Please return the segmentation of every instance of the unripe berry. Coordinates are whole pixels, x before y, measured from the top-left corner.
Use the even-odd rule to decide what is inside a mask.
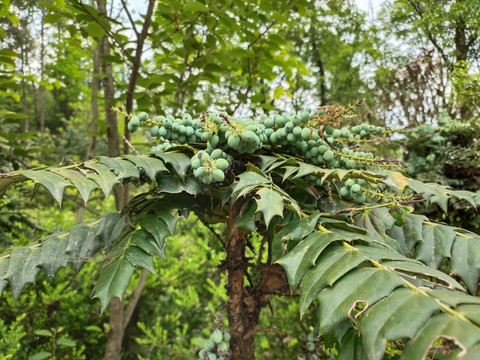
[[[356,182],[352,179],[348,179],[345,183],[345,184],[348,188],[352,187],[355,183]]]
[[[361,186],[359,184],[355,184],[351,187],[351,191],[354,193],[357,193],[361,191]]]
[[[349,197],[350,195],[350,190],[346,187],[342,187],[339,192],[342,197]],[[310,341],[312,341],[311,339]]]
[[[315,350],[315,344],[312,342],[307,342],[306,347],[307,350],[311,352]]]
[[[225,332],[223,335],[223,339],[225,343],[226,342],[228,343],[230,340],[230,334],[229,332]]]
[[[143,112],[141,112],[138,116],[140,122],[146,122],[144,121],[148,120],[149,117],[147,113]]]
[[[240,143],[241,138],[237,135],[233,134],[228,138],[227,142],[230,147],[234,149],[237,149]]]
[[[212,338],[208,339],[204,344],[204,348],[210,351],[214,349],[216,345]]]
[[[222,332],[218,329],[217,329],[212,333],[211,338],[216,344],[218,344],[222,342],[223,338]]]
[[[223,171],[223,170],[227,169],[229,165],[227,160],[220,158],[221,159],[217,159],[216,162],[217,168]]]
[[[334,158],[334,154],[331,150],[327,150],[323,155],[323,158],[327,161],[332,161]]]
[[[202,179],[203,183],[205,184],[209,184],[211,183],[213,179],[212,175],[209,174],[205,175]]]
[[[219,169],[216,169],[212,171],[212,176],[214,180],[218,182],[222,182],[225,178],[225,175],[223,171]]]
[[[219,352],[223,352],[228,350],[228,344],[225,342],[220,342],[218,345],[217,349]]]
[[[223,153],[224,152],[220,149],[217,149],[213,150],[213,151],[210,156],[213,159],[218,159],[222,157]]]

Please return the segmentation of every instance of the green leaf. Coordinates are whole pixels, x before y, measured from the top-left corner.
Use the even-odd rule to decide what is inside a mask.
[[[153,236],[148,232],[142,229],[133,232],[131,240],[132,244],[136,245],[147,253],[156,255],[160,257],[164,257],[164,248],[159,247]]]
[[[272,242],[272,259],[274,262],[279,260],[283,256],[284,248],[284,243],[291,244],[290,248],[293,248],[294,245],[308,235],[314,230],[321,215],[320,212],[316,212],[307,218],[293,221],[281,229],[275,236]]]
[[[183,7],[184,12],[208,12],[209,10],[203,3],[195,1],[190,1],[185,4],[184,9]]]
[[[478,284],[480,276],[480,236],[472,234],[460,234],[455,239],[451,251],[451,271],[459,276],[465,283],[470,293],[475,295],[477,292]]]
[[[276,88],[274,92],[274,99],[278,99],[279,98],[283,95],[285,91],[284,89],[279,87],[280,88]]]
[[[14,248],[10,256],[13,259],[19,259],[16,261],[10,261],[6,270],[5,279],[9,280],[12,290],[12,295],[14,299],[18,299],[25,286],[30,283],[34,283],[41,269],[37,264],[39,262],[40,252],[28,247],[20,247]]]
[[[342,322],[346,320],[351,310],[357,303],[364,304],[368,308],[384,297],[389,295],[395,288],[403,286],[404,284],[401,278],[392,271],[388,271],[382,268],[360,268],[348,273],[337,282],[334,287],[329,287],[323,290],[318,296],[320,326],[319,330],[320,334],[325,334],[331,331]]]
[[[155,153],[155,156],[161,159],[167,164],[171,165],[175,171],[180,177],[180,178],[184,179],[187,171],[190,168],[191,164],[190,158],[184,154],[179,152],[163,152],[159,153]]]
[[[321,290],[328,286],[332,286],[336,280],[340,278],[353,268],[365,261],[370,257],[362,252],[356,251],[352,248],[342,246],[326,250],[322,257],[318,258],[314,268],[305,275],[300,286],[301,291],[300,306],[300,314],[303,315],[312,302]]]
[[[61,204],[65,187],[73,185],[71,183],[60,176],[49,171],[43,170],[24,170],[19,172],[22,175],[32,180],[37,184],[43,185],[50,193],[60,206]]]
[[[52,356],[53,355],[49,352],[43,351],[40,352],[35,354],[36,355],[29,356],[28,360],[43,360],[48,358]]]
[[[388,208],[377,208],[366,211],[358,212],[354,217],[355,224],[360,227],[363,228],[380,243],[384,244],[389,247],[394,249],[400,253],[403,253],[398,243],[388,236],[387,230],[393,227],[395,223],[395,219],[390,213]]]
[[[124,155],[123,157],[127,159],[133,163],[138,167],[142,169],[152,182],[155,182],[156,177],[158,173],[163,172],[168,172],[168,169],[164,166],[163,162],[157,159],[150,157],[130,155]]]
[[[173,193],[175,194],[183,192],[196,196],[202,192],[201,188],[197,181],[193,178],[187,176],[184,181],[180,178],[172,176],[168,177],[164,176],[165,177],[160,178],[155,192],[162,193]]]
[[[247,171],[238,176],[239,180],[238,182],[232,185],[232,198],[237,199],[242,196],[246,195],[248,192],[252,191],[263,184],[266,184],[270,182],[270,180],[264,176],[261,175],[254,171]]]
[[[133,275],[135,268],[131,264],[131,263],[124,258],[119,258],[111,262],[106,264],[102,270],[93,291],[93,298],[99,298],[103,312],[106,308],[113,297],[117,297],[121,299],[129,284]]]
[[[129,246],[125,252],[125,259],[130,262],[134,266],[138,266],[143,268],[147,270],[153,274],[155,274],[155,268],[153,262],[153,257],[139,247],[135,246]]]
[[[116,159],[108,157],[102,156],[98,156],[99,162],[105,165],[111,170],[115,172],[117,179],[123,179],[132,178],[137,179],[140,177],[140,173],[138,169],[132,162],[120,159]]]
[[[98,24],[94,22],[90,22],[86,27],[86,30],[88,34],[94,38],[102,37],[106,35],[106,33],[104,29]]]
[[[167,225],[163,220],[158,218],[154,215],[150,214],[147,214],[140,219],[139,223],[142,228],[147,232],[153,236],[159,249],[161,248],[160,257],[166,260],[165,249],[165,238],[171,234],[171,233]]]
[[[95,170],[97,174],[87,173],[86,177],[96,182],[100,187],[104,193],[105,197],[108,197],[112,190],[114,185],[120,182],[114,174],[108,167],[102,164],[96,163],[85,163],[85,167]]]
[[[236,220],[235,221],[235,225],[237,228],[241,228],[246,230],[252,232],[252,233],[257,231],[255,223],[257,208],[256,202],[246,202]]]
[[[75,341],[68,338],[66,338],[62,337],[62,338],[57,339],[56,343],[60,346],[70,347],[74,347],[76,346],[76,342]]]
[[[45,270],[48,280],[52,280],[61,268],[66,267],[70,262],[76,271],[80,270],[84,263],[101,249],[109,246],[127,229],[126,237],[131,228],[126,223],[124,217],[118,213],[108,213],[95,222],[77,225],[70,228],[68,232],[50,235],[39,240],[39,242],[30,246],[14,248],[10,254],[0,258],[0,294],[8,283],[11,283],[13,297],[17,299],[27,284],[34,282],[41,269]]]
[[[325,232],[315,231],[296,245],[288,254],[277,261],[285,269],[291,290],[294,290],[298,285],[304,276],[311,268],[315,266],[316,261],[321,252],[331,243],[335,241],[343,241],[365,239],[365,237],[357,233],[356,233],[337,230],[333,232]]]
[[[269,188],[262,188],[256,192],[259,197],[260,198],[256,198],[257,206],[256,212],[260,212],[263,213],[264,218],[267,229],[270,223],[270,222],[274,216],[278,216],[283,217],[284,201],[281,195],[277,192]]]
[[[413,359],[426,352],[437,339],[442,338],[446,338],[454,341],[455,345],[459,346],[463,353],[468,353],[468,355],[460,357],[463,359],[477,359],[480,348],[479,344],[480,340],[480,333],[477,327],[458,318],[449,316],[444,313],[440,313],[430,319],[423,327],[418,330],[416,334],[408,344],[405,349],[403,355],[404,359]],[[419,310],[423,313],[425,309]]]
[[[412,338],[430,318],[434,313],[439,311],[440,307],[434,299],[411,290],[407,289],[397,289],[392,295],[385,299],[379,301],[374,307],[367,311],[365,316],[360,323],[360,329],[362,333],[363,344],[369,359],[376,360],[382,359],[385,351],[388,340],[404,338]]]
[[[480,236],[476,234],[464,231],[460,229],[442,224],[436,224],[428,221],[425,216],[413,214],[407,214],[405,217],[405,223],[402,227],[394,226],[386,232],[399,243],[404,252],[435,268],[439,268],[445,259],[449,259],[452,272],[459,276],[465,283],[470,293],[475,294],[480,276]]]
[[[56,170],[51,170],[53,171],[71,182],[79,192],[81,196],[85,203],[87,203],[91,195],[92,191],[98,188],[98,184],[92,180],[86,177],[82,172],[66,169],[60,169]]]
[[[38,329],[40,330],[35,330],[34,333],[35,334],[40,336],[53,337],[53,335],[51,331],[46,329]]]

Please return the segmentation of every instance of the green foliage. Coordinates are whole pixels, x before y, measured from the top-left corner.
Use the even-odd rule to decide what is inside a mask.
[[[433,184],[425,184],[401,174],[402,162],[377,157],[366,149],[382,131],[376,127],[364,124],[349,129],[341,127],[351,110],[335,106],[293,114],[278,114],[257,119],[238,119],[224,115],[208,114],[200,120],[159,118],[151,121],[146,114],[140,114],[141,125],[167,129],[162,141],[178,142],[166,151],[154,148],[150,156],[127,155],[116,159],[101,157],[93,161],[62,168],[49,168],[15,172],[0,180],[2,193],[12,184],[30,179],[46,188],[60,204],[66,186],[76,187],[86,202],[95,188],[108,195],[114,185],[134,181],[152,183],[152,190],[135,196],[122,212],[104,216],[95,222],[74,226],[67,233],[49,236],[36,245],[14,249],[11,254],[1,258],[2,289],[10,282],[14,297],[18,297],[26,284],[35,280],[42,267],[50,278],[70,262],[78,272],[84,262],[103,249],[105,257],[100,266],[93,294],[105,308],[112,297],[122,297],[137,267],[154,272],[153,255],[165,258],[165,239],[174,233],[178,220],[194,210],[206,224],[228,217],[224,204],[239,208],[242,227],[255,230],[263,226],[271,238],[271,260],[284,267],[291,292],[299,292],[300,315],[304,315],[315,300],[319,305],[317,334],[335,339],[342,355],[355,345],[370,359],[382,359],[389,341],[408,338],[405,354],[423,354],[435,339],[453,336],[465,351],[472,353],[480,341],[475,315],[480,305],[478,299],[467,294],[475,294],[479,277],[476,244],[480,236],[461,229],[432,223],[425,217],[413,214],[409,202],[436,203],[446,213],[451,198],[463,200],[475,207],[480,201],[480,195],[466,191],[455,191]],[[224,180],[210,183],[204,179],[218,166],[217,159],[227,160]],[[190,126],[201,142],[186,145],[187,139],[179,136]],[[205,343],[208,356],[212,357],[218,335],[212,336],[213,347]],[[192,172],[205,168],[201,183]],[[263,217],[251,216],[247,210],[250,206]],[[363,151],[357,150],[358,144],[363,144]],[[201,214],[198,209],[212,209]],[[450,277],[447,273],[455,273],[457,278]],[[255,151],[262,156],[251,156]],[[454,332],[457,327],[465,331]]]

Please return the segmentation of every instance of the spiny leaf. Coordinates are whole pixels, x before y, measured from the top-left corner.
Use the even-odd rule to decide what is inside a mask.
[[[283,255],[284,248],[283,245],[285,243],[290,243],[292,248],[299,241],[310,234],[314,230],[321,215],[320,212],[316,212],[307,218],[293,221],[281,229],[275,236],[272,242],[272,260],[275,261],[279,260]]]
[[[317,259],[321,252],[331,243],[335,241],[345,241],[357,239],[362,239],[367,240],[366,237],[357,233],[349,232],[339,230],[334,232],[325,232],[315,231],[300,242],[285,256],[277,261],[285,269],[291,290],[294,290],[298,285],[306,273],[314,266]]]
[[[170,232],[174,233],[177,222],[184,216],[177,215],[174,213],[176,209],[178,209],[179,204],[174,204],[168,201],[163,201],[160,203],[156,203],[151,207],[154,211],[157,218],[162,219],[167,225]]]
[[[380,301],[373,307],[367,311],[365,316],[360,323],[360,328],[365,349],[370,360],[382,359],[385,351],[388,340],[414,337],[435,312],[439,311],[440,307],[436,301],[432,298],[410,290],[411,289],[398,289],[390,296]]]
[[[117,179],[123,179],[132,178],[137,179],[140,177],[140,173],[138,169],[132,162],[125,160],[112,158],[104,156],[99,156],[98,158],[101,163],[105,165],[111,170],[115,172]]]
[[[262,185],[270,182],[270,180],[264,176],[261,175],[256,172],[252,171],[247,171],[238,176],[239,181],[232,186],[232,198],[236,199],[244,195],[258,187]]]
[[[480,332],[477,327],[458,318],[449,316],[443,312],[433,317],[421,328],[416,333],[416,334],[405,349],[402,355],[403,359],[418,359],[420,354],[425,354],[436,340],[443,338],[454,340],[455,345],[459,346],[461,351],[456,358],[467,359],[477,359],[480,348]],[[425,311],[423,308],[421,312]]]
[[[168,170],[165,166],[162,161],[159,160],[152,157],[141,156],[129,155],[124,155],[123,157],[134,163],[137,167],[142,169],[152,182],[155,182],[156,176],[159,172],[168,172]]]
[[[278,216],[283,217],[283,213],[284,203],[283,198],[275,191],[269,188],[262,188],[256,192],[258,197],[260,198],[256,198],[257,206],[256,212],[260,212],[263,213],[264,218],[267,229],[270,223],[270,222],[274,216]]]
[[[160,257],[164,256],[164,249],[159,247],[153,236],[148,232],[142,229],[140,229],[133,233],[131,239],[131,243],[137,246],[142,249],[147,253],[156,255]]]
[[[106,308],[113,297],[117,297],[121,299],[129,284],[133,275],[135,268],[131,263],[124,258],[119,258],[105,265],[100,274],[93,291],[93,298],[99,298],[103,312]]]
[[[413,214],[409,214],[405,216],[405,224],[401,227],[395,226],[387,230],[388,234],[397,241],[405,252],[413,255],[418,259],[430,266],[437,268],[441,265],[444,259],[450,259],[451,271],[459,276],[465,283],[470,293],[475,294],[480,276],[480,236],[476,234],[462,231],[461,229],[442,224],[436,224],[428,221],[425,216]]]
[[[85,163],[85,167],[95,170],[97,174],[91,173],[87,173],[86,176],[96,182],[100,187],[104,193],[105,197],[108,197],[112,190],[114,185],[120,183],[114,174],[108,167],[102,164],[94,163]]]
[[[197,181],[194,178],[188,177],[183,180],[178,177],[170,176],[168,177],[163,177],[159,179],[158,186],[156,190],[158,192],[175,193],[173,194],[184,192],[195,196],[201,193],[201,188]]]
[[[151,234],[156,241],[158,248],[161,249],[160,257],[166,260],[165,249],[165,238],[171,234],[169,229],[166,223],[161,219],[157,218],[157,216],[151,214],[147,214],[140,219],[139,223],[142,228],[146,231]]]
[[[138,266],[145,269],[149,271],[153,274],[155,274],[155,268],[153,262],[153,257],[148,253],[143,250],[139,247],[131,245],[127,248],[125,252],[125,259],[130,262],[134,266]]]
[[[179,152],[161,152],[159,153],[155,153],[156,157],[162,159],[166,164],[170,164],[179,176],[180,178],[184,179],[187,171],[190,168],[191,164],[190,158],[184,154]]]
[[[118,213],[108,213],[100,218],[97,222],[93,222],[72,226],[68,232],[50,235],[41,239],[35,244],[25,247],[14,248],[11,254],[4,256],[0,258],[0,293],[9,281],[11,285],[14,298],[18,298],[26,285],[34,282],[42,268],[46,271],[48,280],[52,280],[59,270],[71,263],[78,272],[83,265],[102,248],[106,248],[118,237],[120,232],[129,227],[122,216]]]
[[[395,288],[404,286],[402,279],[394,273],[381,268],[360,268],[350,272],[343,277],[332,287],[326,288],[318,295],[320,327],[319,330],[320,334],[325,334],[332,330],[342,322],[345,321],[357,303],[364,305],[368,308],[382,298],[389,295]]]
[[[39,262],[40,251],[36,251],[30,247],[21,247],[17,248],[14,248],[11,254],[11,259],[21,259],[18,261],[9,261],[9,262],[4,279],[9,280],[12,290],[12,295],[15,300],[18,299],[25,286],[30,283],[34,283],[36,278],[41,270],[37,265]]]
[[[401,253],[402,251],[397,242],[390,238],[386,232],[386,230],[392,228],[396,221],[390,213],[388,208],[378,208],[355,213],[354,220],[356,225],[366,230],[372,236],[376,238],[378,242],[382,243],[396,250]]]
[[[407,179],[408,185],[411,189],[418,193],[422,193],[422,197],[427,200],[427,205],[430,203],[434,203],[438,204],[441,209],[446,213],[448,209],[448,205],[449,199],[453,197],[458,199],[467,201],[471,206],[475,208],[478,200],[480,199],[480,195],[472,192],[464,191],[456,191],[451,189],[447,187],[436,184],[430,183],[424,183],[420,181],[412,179]]]
[[[59,175],[58,175],[46,170],[25,170],[18,172],[22,175],[32,180],[36,183],[43,185],[51,194],[58,203],[60,206],[61,204],[65,187],[73,185],[71,183]]]
[[[97,189],[99,187],[97,183],[90,179],[85,176],[82,172],[66,169],[60,169],[56,170],[54,169],[53,171],[68,180],[76,187],[85,203],[88,202],[89,199],[93,190]]]

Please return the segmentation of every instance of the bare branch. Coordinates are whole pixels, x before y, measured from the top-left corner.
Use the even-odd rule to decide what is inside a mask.
[[[137,39],[139,35],[140,35],[136,27],[136,25],[129,10],[125,0],[121,0],[122,6],[125,11],[130,22],[132,26],[132,28],[137,36]]]
[[[143,269],[138,283],[132,295],[127,308],[124,314],[122,328],[123,326],[123,331],[124,333],[126,329],[131,318],[140,298],[142,290],[144,288],[148,273],[147,270]]]

